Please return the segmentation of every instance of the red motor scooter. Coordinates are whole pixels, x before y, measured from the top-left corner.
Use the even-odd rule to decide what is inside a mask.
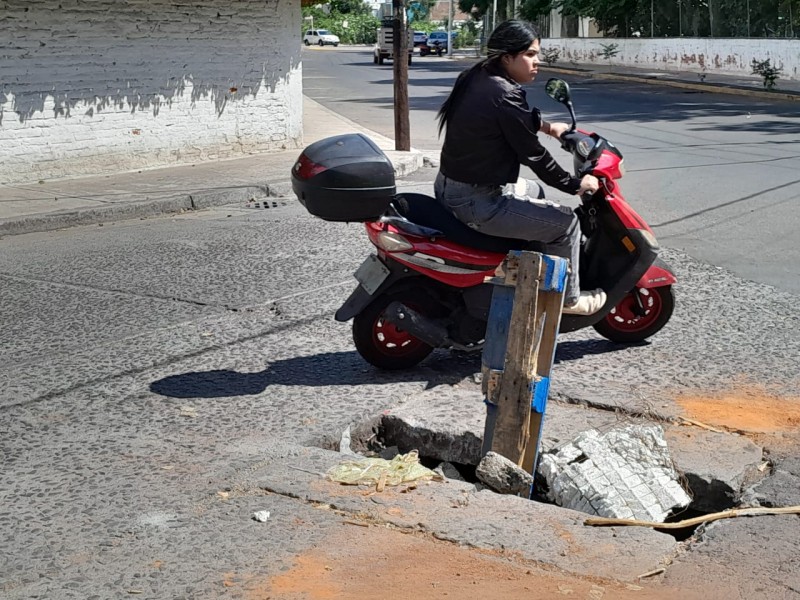
[[[294,190],[309,212],[324,219],[338,221],[362,221],[378,254],[369,256],[354,274],[359,284],[334,316],[339,321],[353,320],[353,337],[358,352],[370,363],[383,369],[401,369],[416,365],[437,348],[478,351],[483,345],[493,286],[486,282],[510,250],[547,251],[541,244],[480,234],[456,219],[432,197],[420,194],[395,194],[392,164],[367,137],[357,134],[325,139],[305,149],[292,171]],[[567,332],[590,326],[607,339],[620,343],[636,343],[648,339],[666,324],[675,308],[672,286],[677,280],[668,266],[657,256],[658,246],[652,230],[624,199],[617,182],[624,174],[622,154],[612,143],[597,134],[578,130],[568,84],[553,78],[546,85],[547,94],[568,107],[573,125],[562,137],[562,147],[573,155],[577,177],[590,172],[602,182],[598,192],[581,197],[581,205],[576,209],[583,236],[579,276],[584,289],[604,288],[608,298],[602,310],[590,316],[562,314],[560,332]]]

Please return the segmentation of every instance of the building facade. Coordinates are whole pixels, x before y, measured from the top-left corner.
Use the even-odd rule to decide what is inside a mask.
[[[299,37],[300,3],[265,0],[0,0],[0,182],[10,183],[99,174],[237,157],[245,154],[295,148],[302,144],[302,75]]]

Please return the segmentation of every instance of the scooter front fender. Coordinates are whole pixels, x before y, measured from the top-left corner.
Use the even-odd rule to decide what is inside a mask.
[[[666,262],[658,256],[653,263],[639,280],[636,285],[637,288],[651,288],[667,286],[675,284],[677,280],[672,270]]]

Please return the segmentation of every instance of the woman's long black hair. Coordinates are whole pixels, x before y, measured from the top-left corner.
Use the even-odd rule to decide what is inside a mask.
[[[504,55],[515,55],[527,50],[533,42],[540,39],[539,31],[531,24],[525,21],[517,20],[508,20],[497,26],[491,34],[487,44],[487,57],[461,73],[458,77],[448,97],[442,105],[437,115],[439,122],[438,132],[440,136],[445,127],[451,114],[467,87],[469,82],[478,70],[484,68],[495,74],[503,73],[500,61]]]

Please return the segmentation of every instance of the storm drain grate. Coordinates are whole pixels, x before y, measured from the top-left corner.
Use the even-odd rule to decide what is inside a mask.
[[[288,205],[288,202],[285,200],[268,200],[258,201],[251,199],[247,202],[246,207],[248,208],[267,209],[284,207]]]

